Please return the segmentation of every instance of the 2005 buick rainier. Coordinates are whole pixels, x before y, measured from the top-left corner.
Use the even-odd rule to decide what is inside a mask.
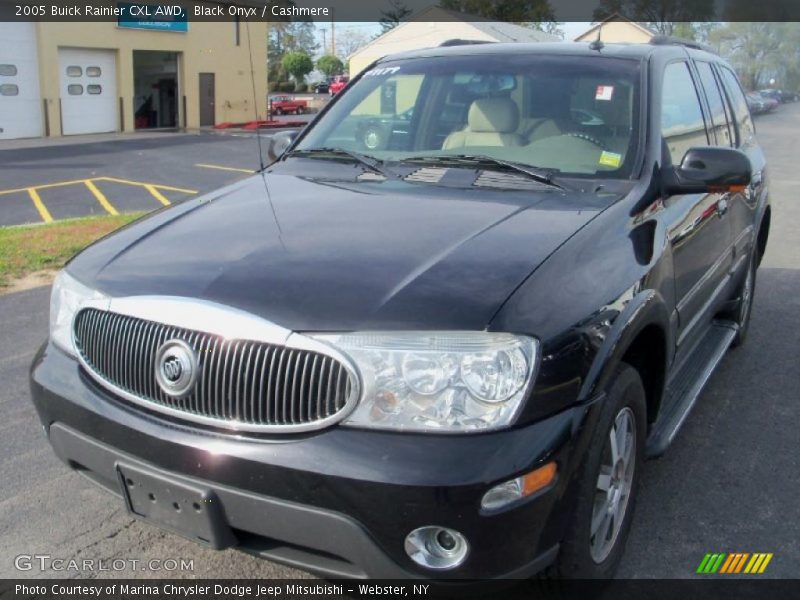
[[[741,87],[729,65],[703,49],[659,38],[646,45],[560,44],[455,44],[383,58],[357,77],[303,131],[272,137],[268,168],[218,191],[156,212],[93,244],[68,263],[53,286],[49,337],[30,369],[33,399],[54,452],[72,468],[114,493],[133,515],[214,548],[235,547],[332,577],[520,578],[544,571],[567,577],[611,577],[624,551],[645,459],[666,451],[727,349],[746,340],[758,265],[766,248],[770,219],[765,163]]]

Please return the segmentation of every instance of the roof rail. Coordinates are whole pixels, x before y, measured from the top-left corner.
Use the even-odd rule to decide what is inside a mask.
[[[716,50],[709,45],[694,41],[670,36],[658,35],[650,39],[649,43],[652,45],[680,45],[685,47],[704,51],[717,54]]]
[[[445,47],[465,45],[490,44],[495,42],[488,40],[475,40],[461,39],[455,38],[453,39],[449,39],[439,44],[439,47]]]

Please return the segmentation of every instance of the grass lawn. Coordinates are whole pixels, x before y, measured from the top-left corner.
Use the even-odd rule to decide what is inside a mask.
[[[139,212],[112,216],[89,217],[65,220],[43,225],[27,225],[0,228],[0,290],[10,285],[12,281],[38,271],[58,269],[72,256],[93,241],[139,217],[144,213]]]

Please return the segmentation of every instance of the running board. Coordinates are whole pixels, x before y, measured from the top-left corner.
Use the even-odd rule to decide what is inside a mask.
[[[727,351],[737,332],[739,326],[730,321],[714,321],[706,334],[668,383],[662,405],[667,411],[659,417],[647,440],[646,453],[648,458],[654,458],[662,455],[674,439],[694,405],[701,392]]]

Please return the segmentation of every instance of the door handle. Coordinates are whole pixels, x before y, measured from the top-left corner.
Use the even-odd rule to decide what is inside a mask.
[[[723,197],[717,203],[717,213],[719,217],[723,217],[727,212],[729,207],[727,198]]]

